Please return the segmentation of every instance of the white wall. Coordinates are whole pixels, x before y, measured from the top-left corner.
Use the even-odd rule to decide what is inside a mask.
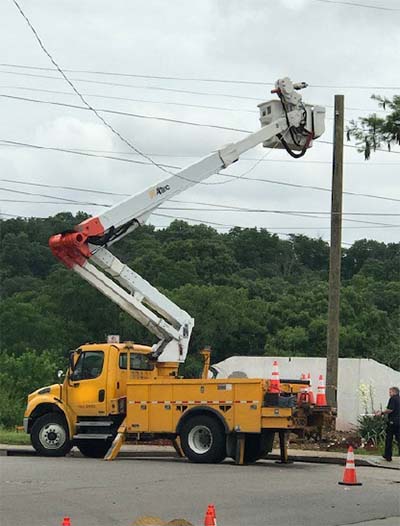
[[[359,388],[360,384],[372,385],[374,393],[374,408],[379,410],[381,405],[386,408],[389,387],[394,386],[400,387],[400,373],[373,360],[367,359],[339,358],[338,396],[338,407],[337,430],[347,430],[357,423],[358,416],[366,411],[360,397]],[[312,387],[316,395],[319,374],[323,374],[325,379],[326,365],[326,358],[276,357],[260,357],[234,356],[214,365],[218,372],[218,377],[227,377],[236,372],[241,372],[252,378],[269,378],[272,368],[272,362],[276,359],[279,365],[280,377],[285,378],[299,379],[302,372],[311,373]],[[369,412],[372,407],[369,403]]]

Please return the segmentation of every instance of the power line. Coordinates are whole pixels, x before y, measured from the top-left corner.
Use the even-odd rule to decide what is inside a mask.
[[[203,206],[212,206],[216,208],[225,209],[225,211],[242,211],[246,212],[249,208],[229,205],[222,205],[218,203],[201,202],[193,201],[185,201],[172,199],[168,201],[170,202],[183,204],[194,205],[192,204]],[[363,220],[344,218],[343,221],[375,225],[394,226],[394,225],[378,222],[380,223]],[[307,217],[315,219],[316,218],[321,218],[321,216],[316,215],[305,212],[299,213],[295,212],[287,215],[291,215],[299,217]],[[201,210],[198,208],[189,208],[195,211]],[[321,219],[327,219],[326,216]],[[212,208],[210,211],[214,211]]]
[[[153,216],[164,217],[175,220],[179,219],[187,221],[194,221],[221,228],[256,228],[270,230],[290,230],[291,228],[295,228],[298,230],[328,230],[331,228],[329,226],[307,227],[298,226],[294,227],[293,226],[281,227],[269,227],[271,226],[263,227],[258,226],[256,227],[243,227],[239,225],[228,225],[198,218],[190,217],[177,217],[165,214],[154,213]],[[400,228],[400,225],[380,225],[373,228]],[[353,229],[357,229],[372,228],[369,226],[346,226],[342,228]],[[291,233],[286,233],[287,236],[291,235]],[[283,234],[286,232],[278,232]]]
[[[170,88],[160,86],[138,85],[126,84],[88,79],[76,78],[71,78],[71,80],[78,82],[88,83],[118,87],[124,87],[131,88],[152,90],[169,92],[190,94],[193,95],[223,97],[246,100],[251,100],[260,102],[260,97],[252,97],[212,92],[214,93]],[[43,78],[55,80],[62,80],[55,77],[54,76],[34,74],[0,70],[0,74],[10,74],[20,76],[25,76],[37,78]]]
[[[96,112],[98,111],[115,114],[140,118],[164,121],[194,126],[214,128],[242,133],[254,133],[253,130],[223,126],[218,125],[171,119],[165,118],[131,113],[105,109],[97,109]],[[60,106],[86,110],[90,109],[93,111],[93,107],[87,108],[87,107],[51,101],[45,101],[37,99],[0,94],[0,97],[30,102]],[[162,168],[162,165],[157,163],[146,154],[142,154],[138,149],[132,148],[135,152],[149,160],[154,165],[160,168],[167,173],[172,173]],[[374,151],[380,151],[386,153],[400,154],[400,151],[390,150],[385,150],[377,147]],[[327,141],[318,139],[317,143],[333,145],[332,141]],[[344,144],[344,147],[358,149],[356,145]],[[191,181],[182,176],[175,174],[178,177]],[[201,182],[197,184],[206,184],[208,183]]]
[[[83,202],[72,199],[52,195],[29,192],[20,190],[11,189],[4,187],[0,187],[0,190],[12,193],[35,196],[53,199],[57,199],[59,204],[67,203],[68,204],[75,204],[89,206],[100,206],[107,207],[111,206],[110,204],[89,202]]]
[[[179,218],[165,214],[158,214],[154,213],[153,216],[169,218],[175,220],[184,220],[207,225],[211,226],[216,229],[228,229],[237,228],[246,229],[253,228],[269,230],[273,230],[273,228],[267,227],[247,227],[236,225],[229,225],[213,222],[208,221],[200,219],[179,217]],[[4,216],[26,220],[27,219],[47,219],[46,217],[38,216],[27,216],[15,214],[3,213],[0,212],[0,220],[2,220],[1,216]],[[159,225],[151,224],[155,228],[162,229],[169,228],[170,224],[164,225]],[[295,233],[287,233],[279,231],[280,235],[291,236]],[[343,245],[351,246],[353,244],[346,242],[342,242]],[[308,228],[300,228],[300,230],[305,230]],[[293,227],[288,227],[287,229],[291,229]]]
[[[333,213],[330,211],[318,211],[288,210],[266,209],[231,207],[222,209],[204,208],[202,209],[198,208],[194,209],[197,211],[208,212],[212,211],[213,212],[235,212],[258,213],[294,214],[307,214],[330,215]],[[360,216],[374,216],[395,217],[400,216],[400,213],[372,212],[342,212],[341,215]],[[175,207],[168,207],[170,208],[163,207],[164,210],[175,210],[177,211],[194,210],[193,208]]]
[[[302,164],[320,164],[331,165],[332,161],[300,159],[293,160],[289,159],[267,159],[251,157],[240,157],[240,161],[256,161],[261,160],[261,162],[275,163]],[[65,150],[62,148],[55,148],[55,149],[72,153],[81,152],[89,152],[111,154],[132,156],[133,155],[137,155],[133,152],[127,151],[102,150],[90,148],[70,148]],[[345,161],[344,164],[349,165],[362,165],[365,167],[400,165],[400,162],[381,162],[367,161]],[[174,154],[147,152],[147,154],[153,157],[172,158],[179,158],[200,159],[202,156],[197,156],[185,154]],[[18,146],[33,147],[36,145],[14,141],[9,141],[0,139],[0,143],[4,142],[11,146]],[[40,146],[37,147],[41,149],[49,149],[52,147]],[[116,158],[116,160],[126,160],[126,158]],[[145,162],[140,160],[140,163],[148,164]],[[173,168],[175,166],[165,165]]]
[[[151,166],[152,164],[146,161],[142,161],[135,159],[129,159],[120,157],[112,156],[102,155],[86,152],[79,150],[45,146],[15,141],[5,140],[0,140],[3,144],[14,146],[21,146],[34,149],[43,150],[47,150],[78,155],[97,158],[113,160],[148,166]],[[172,165],[162,163],[161,165],[166,167],[173,168],[179,168]]]
[[[203,209],[190,207],[159,207],[159,210],[190,211],[201,212],[245,212],[268,213],[308,217],[315,219],[319,219],[318,215],[323,215],[330,214],[330,212],[278,210],[254,209],[250,208],[216,204],[212,203],[204,203],[190,202],[187,204],[205,205],[215,207]],[[43,197],[49,199],[55,199],[58,201],[29,201],[0,198],[0,201],[7,202],[13,202],[35,204],[62,204],[106,207],[110,207],[113,205],[109,203],[83,202],[72,199],[65,199],[57,196],[17,190],[2,187],[1,190],[13,193],[38,197]],[[396,216],[400,214],[362,213],[349,212],[342,215],[361,215],[376,216],[374,215]],[[363,220],[354,220],[345,218],[344,221],[348,221],[372,224],[382,226],[398,226],[384,223],[374,223]],[[185,201],[173,200],[169,200],[172,202],[185,203]]]
[[[118,72],[114,72],[98,70],[76,69],[64,69],[65,72],[72,73],[78,73],[91,74],[105,76],[112,76],[130,78],[135,78],[161,80],[185,81],[198,82],[230,84],[245,85],[275,86],[275,82],[267,81],[212,78],[197,77],[150,75]],[[309,86],[317,88],[330,89],[342,88],[351,89],[399,89],[399,86],[367,86],[363,85],[339,86],[318,84],[310,83]],[[54,71],[53,68],[4,63],[0,63],[0,67],[8,67],[33,70],[46,71]],[[388,10],[398,11],[398,9],[390,9]]]
[[[16,203],[35,204],[50,204],[54,205],[67,204],[70,206],[78,206],[89,205],[89,203],[81,203],[72,201],[67,203],[63,203],[59,201],[41,201],[21,200],[4,198],[0,198],[1,203],[2,202]],[[100,207],[109,206],[109,205],[90,203],[90,206],[96,206]]]
[[[338,0],[314,0],[322,3],[335,4],[353,7],[358,7],[372,9],[377,10],[392,11],[400,11],[400,9],[396,8],[392,8],[383,6],[370,5],[361,3],[353,2]]]
[[[248,130],[244,129],[212,124],[206,124],[195,122],[162,117],[134,113],[108,109],[96,108],[96,112],[106,113],[137,118],[144,119],[155,120],[165,122],[174,123],[199,127],[215,128],[216,129],[234,131],[242,133],[252,133]],[[26,97],[22,97],[4,94],[0,94],[0,97],[17,100],[65,107],[88,111],[94,111],[93,107],[82,106],[78,105],[53,101],[36,99]],[[146,157],[147,154],[138,154],[148,159],[151,157]],[[136,153],[138,153],[138,149],[135,149]],[[160,167],[157,163],[156,166]]]
[[[154,213],[151,215],[162,217],[168,217],[175,220],[181,220],[197,221],[203,223],[214,225],[225,226],[220,223],[215,222],[211,222],[200,218],[196,218],[176,216],[171,216],[166,214]],[[330,227],[316,226],[318,227],[301,227],[296,225],[295,227],[258,227],[261,228],[265,228],[271,230],[287,230],[293,228],[299,230],[320,230],[325,229],[329,231]],[[61,204],[57,202],[45,201],[33,201],[13,200],[0,198],[0,202],[11,202],[15,203],[36,204]],[[371,225],[367,226],[345,226],[342,228],[353,229],[371,229]],[[373,228],[399,228],[400,225],[385,225],[383,224],[374,226]],[[250,227],[240,227],[243,228],[252,228]],[[314,217],[317,219],[319,217]],[[233,227],[237,225],[232,225]]]
[[[70,77],[73,81],[79,82],[119,87],[160,91],[178,93],[201,96],[222,97],[240,100],[248,100],[260,102],[261,97],[253,97],[237,95],[225,93],[184,90],[159,86],[139,85],[118,83],[109,81],[103,81],[90,79],[74,78]],[[19,76],[24,76],[36,78],[44,78],[58,81],[63,80],[53,76],[0,70],[0,74],[9,74]],[[380,108],[375,109],[346,107],[346,111],[362,111],[375,113],[378,112],[384,112],[387,111]],[[324,107],[333,108],[333,106],[328,104],[324,104]],[[380,89],[378,88],[371,87],[367,89]]]
[[[400,154],[400,151],[390,150],[385,150],[381,148],[375,148],[374,151],[378,151],[380,152],[387,153]],[[331,145],[333,144],[332,141],[327,141],[318,139],[318,143]],[[354,145],[348,144],[344,144],[344,147],[349,148],[355,149],[359,150],[359,147]]]
[[[60,189],[72,191],[78,191],[90,193],[94,193],[104,195],[110,195],[122,197],[126,197],[131,194],[113,192],[103,191],[72,186],[52,185],[51,184],[39,183],[24,181],[12,180],[14,179],[1,178],[0,181],[31,186],[49,188]]]
[[[121,97],[101,94],[83,93],[83,95],[91,97],[108,99],[124,101],[156,104],[163,105],[168,105],[201,109],[219,110],[224,111],[247,113],[256,114],[260,113],[256,110],[247,109],[205,105],[166,101],[144,99],[140,99],[125,97]],[[0,86],[0,88],[7,89],[11,89],[31,91],[65,95],[71,96],[75,95],[73,93],[64,91],[34,88],[30,87],[16,86]]]
[[[92,157],[96,157],[113,160],[143,164],[149,166],[151,164],[144,161],[141,161],[111,156],[105,156],[87,153],[70,149],[66,149],[55,147],[44,146],[14,141],[4,140],[0,139],[0,143],[3,142],[7,144],[29,147],[34,149],[55,151]],[[313,185],[307,185],[287,182],[270,179],[249,177],[225,173],[220,173],[219,175],[235,179],[242,179],[255,182],[259,182],[297,188],[301,188],[319,191],[331,192],[332,189]],[[116,194],[112,192],[99,192],[93,189],[86,189],[75,187],[65,187],[57,185],[49,185],[2,178],[1,180],[7,182],[11,182],[19,184],[26,184],[34,186],[42,186],[52,188],[58,188],[70,190],[85,191],[104,194],[113,195],[129,196],[131,194]],[[389,201],[400,202],[397,198],[364,193],[358,192],[344,191],[344,195],[350,195],[354,196],[372,198]],[[180,169],[180,166],[161,164],[172,169]],[[267,160],[266,159],[251,159],[257,162]]]
[[[209,212],[235,212],[258,213],[268,213],[288,215],[296,215],[301,214],[305,216],[307,214],[315,214],[309,217],[317,217],[314,215],[330,215],[332,212],[318,211],[286,210],[266,209],[257,209],[241,207],[237,207],[228,205],[221,205],[210,203],[204,203],[209,206],[218,207],[220,208],[204,208],[182,207],[159,207],[160,210],[186,211]],[[12,193],[59,200],[52,204],[72,204],[90,206],[110,207],[114,205],[109,203],[84,202],[52,195],[23,191],[2,187],[0,187],[0,190]],[[350,212],[346,212],[342,215],[371,216],[400,216],[400,214],[392,213]],[[29,203],[31,201],[25,201]]]

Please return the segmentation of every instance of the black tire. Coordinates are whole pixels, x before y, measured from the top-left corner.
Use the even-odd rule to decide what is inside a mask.
[[[265,456],[272,451],[274,436],[274,431],[268,431],[261,434],[254,433],[247,433],[245,436],[245,440],[244,463],[249,464],[254,463]],[[228,455],[235,460],[237,441],[237,437],[234,433],[228,436]]]
[[[189,419],[184,423],[180,434],[181,446],[186,456],[190,461],[198,463],[220,463],[226,458],[226,438],[225,431],[221,423],[214,417],[206,415],[198,415]]]
[[[66,455],[71,450],[72,444],[70,439],[68,426],[64,416],[62,414],[54,412],[46,414],[36,419],[31,430],[31,442],[33,447],[40,455],[50,457],[61,457]]]
[[[247,464],[255,463],[256,461],[260,459],[263,454],[262,439],[262,434],[247,434],[245,438],[245,442],[244,461]]]
[[[107,440],[98,440],[94,439],[92,440],[88,439],[86,440],[77,441],[76,445],[81,453],[86,457],[91,458],[103,458],[109,449],[113,441]]]

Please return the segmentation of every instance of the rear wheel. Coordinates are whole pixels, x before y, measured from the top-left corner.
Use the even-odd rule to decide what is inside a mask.
[[[262,458],[268,453],[272,451],[274,436],[274,432],[271,431],[260,433],[246,433],[245,438],[244,463],[249,464],[253,463]],[[235,460],[236,453],[237,439],[236,434],[232,434],[227,437],[227,443],[228,455]]]
[[[63,415],[58,413],[48,413],[38,418],[33,424],[31,432],[31,442],[35,450],[41,455],[51,457],[58,457],[65,456],[70,450],[72,446],[72,443],[69,436],[68,426]]]
[[[199,415],[191,418],[183,424],[182,430],[180,436],[182,449],[189,460],[198,463],[220,463],[226,456],[226,440],[224,428],[217,419],[211,416],[205,415]]]
[[[86,439],[85,440],[77,441],[76,445],[81,453],[86,457],[91,458],[103,458],[113,442],[109,440],[100,440],[92,439],[94,440]]]

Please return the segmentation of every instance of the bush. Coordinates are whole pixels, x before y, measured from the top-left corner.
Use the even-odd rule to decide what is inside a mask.
[[[8,391],[4,387],[0,387],[0,421],[1,425],[7,428],[12,428],[16,425],[22,425],[22,420],[25,407],[26,403],[20,399],[16,399],[13,393]]]
[[[386,421],[384,417],[380,416],[363,415],[358,418],[358,432],[365,444],[370,446],[377,447],[384,441],[385,437]]]
[[[29,393],[43,386],[57,382],[56,373],[59,368],[64,364],[64,360],[59,353],[46,351],[38,352],[27,350],[22,354],[17,356],[3,352],[0,355],[0,425],[10,428],[16,425],[21,425],[24,411],[26,404],[26,398]]]

